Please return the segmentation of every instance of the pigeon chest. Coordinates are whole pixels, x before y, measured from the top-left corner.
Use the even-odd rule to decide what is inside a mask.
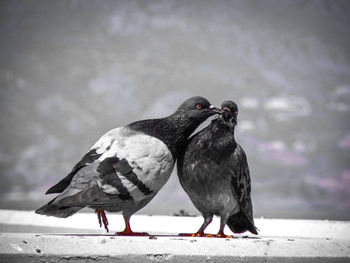
[[[186,166],[185,177],[181,180],[187,193],[197,208],[201,211],[209,212],[213,214],[220,215],[224,213],[234,213],[239,210],[239,206],[231,184],[230,177],[220,165],[217,165],[211,162],[201,161],[197,161]]]
[[[208,181],[200,184],[197,191],[192,191],[194,192],[190,195],[194,195],[197,201],[204,210],[213,214],[220,215],[224,213],[232,213],[239,210],[237,199],[234,195],[231,188],[230,184],[220,184],[213,182]]]

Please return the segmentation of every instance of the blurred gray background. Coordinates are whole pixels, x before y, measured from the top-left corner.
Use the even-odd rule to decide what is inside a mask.
[[[251,170],[255,216],[260,217],[350,219],[350,1],[344,1],[91,1],[87,0],[63,1],[35,1],[1,0],[0,5],[0,92],[0,208],[34,209],[53,197],[44,195],[45,191],[68,173],[73,166],[101,135],[110,129],[139,119],[161,117],[172,113],[182,101],[193,95],[202,95],[216,105],[227,99],[237,102],[240,109],[236,138],[246,151]],[[153,201],[139,213],[150,214],[173,214],[182,209],[193,215],[197,212],[180,186],[175,171],[170,180]]]

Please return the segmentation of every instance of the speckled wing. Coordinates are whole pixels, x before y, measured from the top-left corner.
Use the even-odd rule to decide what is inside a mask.
[[[231,180],[232,188],[236,196],[242,212],[243,212],[243,215],[240,213],[237,215],[230,218],[228,223],[230,227],[230,220],[232,226],[232,221],[237,221],[238,225],[241,224],[242,216],[246,217],[247,222],[246,227],[253,233],[257,233],[254,225],[253,216],[252,202],[251,197],[251,182],[249,168],[247,158],[245,153],[241,146],[238,143],[231,160],[234,165],[234,169],[232,169],[232,178]]]
[[[77,206],[80,205],[102,205],[112,203],[118,200],[129,200],[140,201],[155,195],[168,179],[174,166],[174,161],[171,153],[165,144],[160,140],[154,137],[138,132],[131,130],[126,127],[122,127],[111,130],[100,138],[90,151],[94,151],[99,157],[91,163],[87,164],[78,171],[73,177],[69,186],[66,188],[57,202],[61,205]]]
[[[247,160],[246,155],[242,148],[238,144],[234,153],[233,153],[236,164],[235,168],[233,169],[232,180],[232,184],[234,191],[237,196],[239,205],[246,210],[245,211],[250,216],[252,213],[249,208],[251,185],[249,169]]]

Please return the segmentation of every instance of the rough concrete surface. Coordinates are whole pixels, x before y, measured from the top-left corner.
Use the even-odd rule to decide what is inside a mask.
[[[108,214],[112,232],[106,234],[103,229],[99,230],[96,217],[93,213],[81,213],[66,219],[58,219],[36,215],[33,211],[22,211],[0,210],[0,262],[118,262],[285,262],[350,262],[350,223],[339,221],[256,219],[256,223],[261,233],[257,236],[247,234],[237,235],[231,239],[178,237],[177,232],[193,232],[200,226],[202,219],[198,217],[183,217],[135,215],[132,219],[132,225],[135,231],[147,231],[152,235],[148,237],[122,237],[114,236],[113,232],[123,229],[122,216],[114,214]],[[219,224],[217,217],[208,229],[209,233],[215,233]],[[32,227],[36,232],[29,231]],[[231,232],[226,228],[226,234]]]

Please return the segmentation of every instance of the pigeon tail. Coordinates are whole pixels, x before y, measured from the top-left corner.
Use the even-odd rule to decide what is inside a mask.
[[[258,230],[255,226],[253,222],[247,217],[242,209],[237,213],[238,214],[233,215],[228,218],[227,224],[233,233],[242,233],[248,230],[249,231],[254,234],[258,235]]]
[[[65,218],[70,216],[74,214],[84,207],[66,207],[68,206],[63,207],[53,203],[57,197],[56,197],[47,204],[41,207],[35,211],[35,213],[48,216],[53,216],[61,218]]]

